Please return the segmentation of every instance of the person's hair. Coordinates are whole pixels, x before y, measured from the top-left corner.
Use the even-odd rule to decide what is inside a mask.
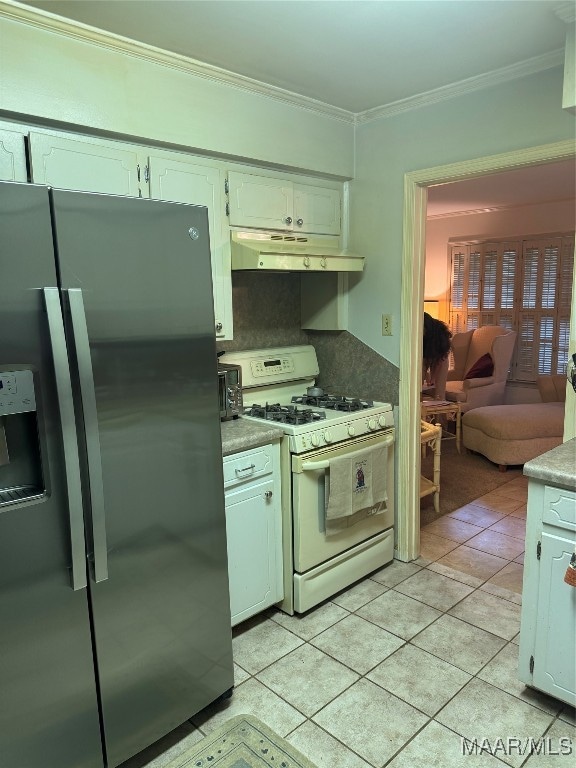
[[[452,334],[447,325],[443,322],[434,318],[425,312],[424,317],[423,346],[423,360],[425,369],[433,369],[436,365],[447,357],[450,351]]]

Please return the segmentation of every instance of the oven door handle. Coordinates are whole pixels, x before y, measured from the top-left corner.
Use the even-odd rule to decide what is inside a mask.
[[[301,464],[302,471],[317,471],[322,470],[329,469],[330,463],[327,459],[322,461],[314,461],[302,462],[302,466]]]
[[[325,470],[330,468],[330,460],[321,460],[319,461],[302,461],[301,465],[301,471],[316,471]],[[394,435],[388,435],[378,444],[383,445],[391,445],[394,441]]]

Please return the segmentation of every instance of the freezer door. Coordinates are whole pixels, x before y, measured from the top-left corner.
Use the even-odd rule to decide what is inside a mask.
[[[95,560],[90,586],[108,766],[115,766],[186,720],[233,686],[220,427],[207,209],[180,204],[55,190],[52,194],[59,264],[71,352],[78,369],[76,397],[83,407],[85,475],[92,507],[87,513]]]
[[[9,403],[5,397],[0,424],[5,434],[9,461],[0,465],[0,764],[17,768],[102,768],[103,762],[86,587],[86,569],[81,504],[75,501],[71,510],[67,494],[79,486],[77,450],[75,467],[73,462],[75,440],[73,414],[65,450],[54,368],[54,351],[58,340],[51,338],[43,287],[57,288],[47,187],[0,182],[0,372],[15,369],[32,372],[36,410],[8,415]],[[80,517],[81,551],[75,556],[77,590],[73,590],[70,522],[72,513]],[[65,385],[69,373],[64,359],[64,368],[57,373]]]

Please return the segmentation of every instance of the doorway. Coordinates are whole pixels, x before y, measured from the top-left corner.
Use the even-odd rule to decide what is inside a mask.
[[[400,380],[402,384],[400,389],[399,412],[402,428],[398,436],[398,479],[397,508],[400,512],[397,523],[397,558],[405,562],[418,557],[420,545],[419,478],[416,469],[419,465],[420,437],[420,388],[421,344],[423,316],[426,219],[428,188],[435,185],[476,178],[504,171],[576,157],[573,141],[565,141],[414,172],[405,175],[404,224],[404,239],[402,272]],[[572,321],[574,321],[576,296],[572,297]]]

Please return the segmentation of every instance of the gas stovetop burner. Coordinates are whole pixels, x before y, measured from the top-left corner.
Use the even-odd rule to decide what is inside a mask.
[[[279,404],[267,404],[265,406],[254,404],[245,411],[245,415],[282,423],[299,425],[300,424],[311,423],[325,419],[326,415],[321,412],[314,411],[310,409],[300,409],[294,405],[283,406]]]
[[[292,397],[292,403],[297,403],[303,405],[314,406],[332,410],[348,412],[354,412],[372,408],[375,404],[370,400],[364,400],[342,396],[336,396],[327,394],[323,394],[319,396],[313,396],[305,395]]]

